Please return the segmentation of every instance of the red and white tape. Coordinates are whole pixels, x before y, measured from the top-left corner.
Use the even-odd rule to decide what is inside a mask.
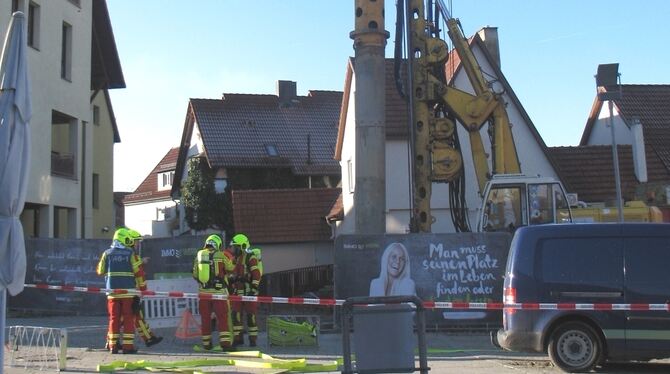
[[[170,291],[147,291],[119,289],[109,289],[94,287],[80,287],[67,285],[25,284],[25,288],[31,288],[64,291],[82,292],[104,294],[110,293],[115,294],[129,294],[148,297],[156,297],[206,299],[213,299],[250,302],[305,305],[340,306],[346,301],[341,299],[331,299],[288,297],[258,296],[246,296],[190,293]],[[610,311],[670,311],[670,304],[646,304],[638,303],[616,304],[594,303],[511,303],[507,304],[499,303],[455,302],[441,302],[427,301],[422,303],[426,309],[491,310],[511,309],[520,310],[587,310]]]

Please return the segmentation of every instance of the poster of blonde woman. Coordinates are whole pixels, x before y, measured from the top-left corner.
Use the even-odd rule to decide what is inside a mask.
[[[380,263],[380,270],[379,277],[374,279],[370,283],[369,296],[388,296],[411,295],[416,295],[416,290],[414,281],[410,278],[410,259],[409,254],[405,246],[397,241],[388,245],[384,251]]]

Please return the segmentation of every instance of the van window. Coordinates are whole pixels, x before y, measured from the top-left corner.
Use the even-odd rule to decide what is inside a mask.
[[[667,293],[670,288],[670,277],[666,276],[670,268],[670,238],[655,237],[657,238],[629,238],[625,240],[626,252],[626,282],[629,287],[641,286],[650,290],[648,291],[663,289],[663,293]]]
[[[540,272],[540,278],[549,283],[561,283],[603,285],[623,284],[623,259],[620,239],[598,238],[552,238],[539,241],[539,252],[537,268]]]

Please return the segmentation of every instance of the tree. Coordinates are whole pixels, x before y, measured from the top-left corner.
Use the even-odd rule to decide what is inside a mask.
[[[184,206],[187,220],[189,227],[195,230],[204,230],[211,228],[228,232],[232,232],[231,206],[230,201],[230,194],[228,190],[222,194],[217,194],[214,188],[214,172],[207,164],[206,159],[199,157],[193,157],[189,163],[188,176],[181,188],[181,201]]]

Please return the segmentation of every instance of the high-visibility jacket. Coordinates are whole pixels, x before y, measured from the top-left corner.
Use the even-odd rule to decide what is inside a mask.
[[[101,257],[97,267],[97,275],[105,276],[106,288],[111,289],[126,289],[130,291],[136,291],[136,277],[140,276],[140,271],[141,259],[134,258],[134,253],[132,249],[124,246],[116,240],[111,247],[104,252]],[[132,298],[135,294],[115,294],[108,292],[108,298]]]
[[[146,277],[144,269],[144,264],[141,258],[137,253],[133,253],[133,260],[132,258],[133,263],[138,263],[139,265],[138,267],[138,271],[135,276],[136,288],[142,291],[146,290]]]
[[[207,248],[202,248],[196,255],[194,260],[192,276],[199,283],[199,292],[207,293],[228,294],[227,274],[231,272],[235,268],[232,262],[223,252]]]
[[[234,282],[235,293],[238,295],[257,295],[262,275],[260,270],[258,258],[252,253],[247,253],[243,251],[236,259],[234,273],[235,284]]]

